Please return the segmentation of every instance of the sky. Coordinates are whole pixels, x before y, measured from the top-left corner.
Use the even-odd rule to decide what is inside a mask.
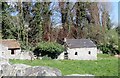
[[[117,25],[118,25],[118,13],[119,15],[118,10],[118,3],[120,0],[114,0],[114,2],[112,4],[112,12],[110,13],[110,17],[113,23]]]

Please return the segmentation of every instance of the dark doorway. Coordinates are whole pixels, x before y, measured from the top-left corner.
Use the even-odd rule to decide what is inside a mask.
[[[12,56],[13,55],[15,54],[15,53],[13,49],[11,51]]]
[[[64,59],[68,59],[68,53],[66,51],[64,54]]]

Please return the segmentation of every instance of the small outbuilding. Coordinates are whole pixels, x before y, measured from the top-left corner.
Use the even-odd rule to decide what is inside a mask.
[[[0,40],[0,56],[4,56],[4,57],[9,59],[16,58],[16,57],[21,51],[20,45],[18,41],[14,39],[4,39]]]
[[[65,44],[64,45],[66,49],[67,50],[63,52],[58,58],[59,59],[63,59],[78,60],[97,60],[97,46],[93,43],[94,42],[89,39],[66,39],[64,40]]]

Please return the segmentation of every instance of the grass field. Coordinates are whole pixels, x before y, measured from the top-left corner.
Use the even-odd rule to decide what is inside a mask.
[[[98,56],[98,60],[92,60],[94,61],[90,60],[92,61],[88,60],[90,61],[76,60],[35,60],[31,62],[30,60],[10,60],[11,63],[21,63],[33,66],[48,66],[60,69],[63,75],[74,74],[91,74],[97,76],[118,76],[118,59],[115,57],[105,54],[99,54]]]

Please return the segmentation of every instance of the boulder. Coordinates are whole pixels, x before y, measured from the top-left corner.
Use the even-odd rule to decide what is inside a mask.
[[[61,72],[57,69],[49,67],[43,66],[35,66],[33,67],[29,67],[24,70],[24,73],[21,74],[17,72],[19,75],[16,76],[61,76]]]
[[[0,63],[1,71],[0,75],[3,76],[9,76],[11,71],[13,70],[12,66],[7,62],[2,62]]]
[[[8,63],[9,64],[5,63],[3,64],[1,64],[2,72],[1,71],[1,76],[62,76],[61,71],[55,68],[44,66],[31,66],[23,64],[14,64],[12,65]]]
[[[9,60],[2,56],[0,56],[0,78],[2,77],[3,69],[4,67],[5,71],[9,66],[11,64],[7,63],[9,62]],[[6,74],[8,74],[7,72]],[[7,68],[6,69],[6,67],[7,67]]]
[[[14,68],[10,75],[11,76],[22,76],[24,72],[25,69],[31,67],[31,66],[23,64],[13,64],[12,67]]]

